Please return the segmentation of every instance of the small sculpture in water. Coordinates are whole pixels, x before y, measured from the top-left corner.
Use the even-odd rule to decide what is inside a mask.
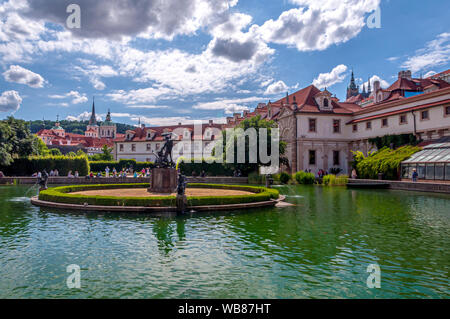
[[[38,176],[38,181],[37,181],[40,187],[39,192],[48,188],[47,185],[48,180],[49,176],[46,170],[44,169],[41,175],[42,176]]]
[[[185,213],[185,209],[187,205],[187,198],[185,193],[186,185],[186,178],[184,175],[180,174],[179,173],[178,178],[177,195],[176,200],[177,212],[182,214]]]

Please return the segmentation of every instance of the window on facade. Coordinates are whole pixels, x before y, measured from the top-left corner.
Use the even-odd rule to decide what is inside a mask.
[[[340,120],[333,120],[333,132],[336,133],[340,133]]]
[[[353,130],[353,132],[357,132],[358,130],[358,125],[356,124],[354,124],[352,128]]]
[[[147,151],[151,151],[151,144],[147,144],[146,147]]]
[[[309,132],[316,132],[316,119],[309,119]]]
[[[372,122],[366,122],[366,129],[370,130],[372,128],[372,124],[371,126]]]
[[[339,166],[340,164],[340,151],[333,151],[333,165],[335,166]]]
[[[136,144],[132,144],[131,147],[131,151],[134,152],[136,151]]]
[[[405,115],[400,115],[400,124],[406,124],[407,122],[407,116]]]
[[[328,99],[324,99],[324,107],[328,107],[329,105],[329,103]]]
[[[382,127],[387,127],[388,125],[388,119],[386,118],[384,119],[382,119]]]
[[[421,119],[424,120],[428,120],[429,118],[429,112],[427,109],[426,111],[422,111],[421,114]]]
[[[314,150],[310,150],[309,153],[309,165],[315,165],[316,163],[316,151]]]
[[[450,116],[450,106],[446,106],[445,108],[445,112],[444,112],[446,116]]]
[[[119,145],[119,149],[122,153],[124,149],[124,145],[122,144]]]

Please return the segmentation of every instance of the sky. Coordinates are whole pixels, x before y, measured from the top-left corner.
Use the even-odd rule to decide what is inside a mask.
[[[189,123],[195,120],[213,120],[219,122],[236,112],[254,109],[258,104],[276,100],[312,84],[321,89],[325,88],[344,101],[352,70],[359,85],[379,79],[384,87],[395,81],[400,70],[410,69],[417,78],[450,69],[450,1],[440,0],[207,0],[0,0],[0,120],[11,115],[25,120],[46,119],[84,120],[89,117],[94,96],[98,118],[103,120],[110,109],[113,121],[132,124],[143,123],[154,126]],[[76,28],[76,10],[68,10],[69,4],[77,4],[80,10],[80,28]]]

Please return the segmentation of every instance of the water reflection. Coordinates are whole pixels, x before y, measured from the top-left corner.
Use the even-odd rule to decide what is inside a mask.
[[[282,193],[290,195],[287,200],[297,206],[287,208],[199,214],[177,218],[154,218],[149,215],[58,211],[36,208],[21,200],[27,188],[19,187],[0,188],[0,297],[112,297],[205,298],[329,298],[450,297],[449,270],[450,218],[448,214],[450,196],[379,190],[375,191],[314,187],[290,186],[279,188]],[[64,286],[65,268],[70,263],[80,264],[83,268],[85,289],[77,293],[67,291]],[[369,263],[378,263],[382,270],[382,290],[370,290],[365,286],[366,268]]]

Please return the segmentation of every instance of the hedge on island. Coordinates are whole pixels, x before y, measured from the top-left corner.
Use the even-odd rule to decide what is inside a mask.
[[[150,207],[172,207],[176,206],[176,196],[142,197],[124,197],[102,196],[90,196],[70,193],[92,190],[107,189],[136,188],[146,188],[149,184],[143,183],[141,184],[123,184],[101,185],[78,185],[57,187],[42,191],[39,195],[39,200],[60,203],[82,205],[86,204],[97,206],[127,206]],[[230,204],[250,203],[266,201],[273,199],[278,199],[279,195],[278,191],[274,189],[268,189],[263,187],[232,185],[202,184],[188,184],[188,188],[200,188],[229,189],[247,191],[255,194],[228,196],[187,196],[188,206],[232,205]]]

